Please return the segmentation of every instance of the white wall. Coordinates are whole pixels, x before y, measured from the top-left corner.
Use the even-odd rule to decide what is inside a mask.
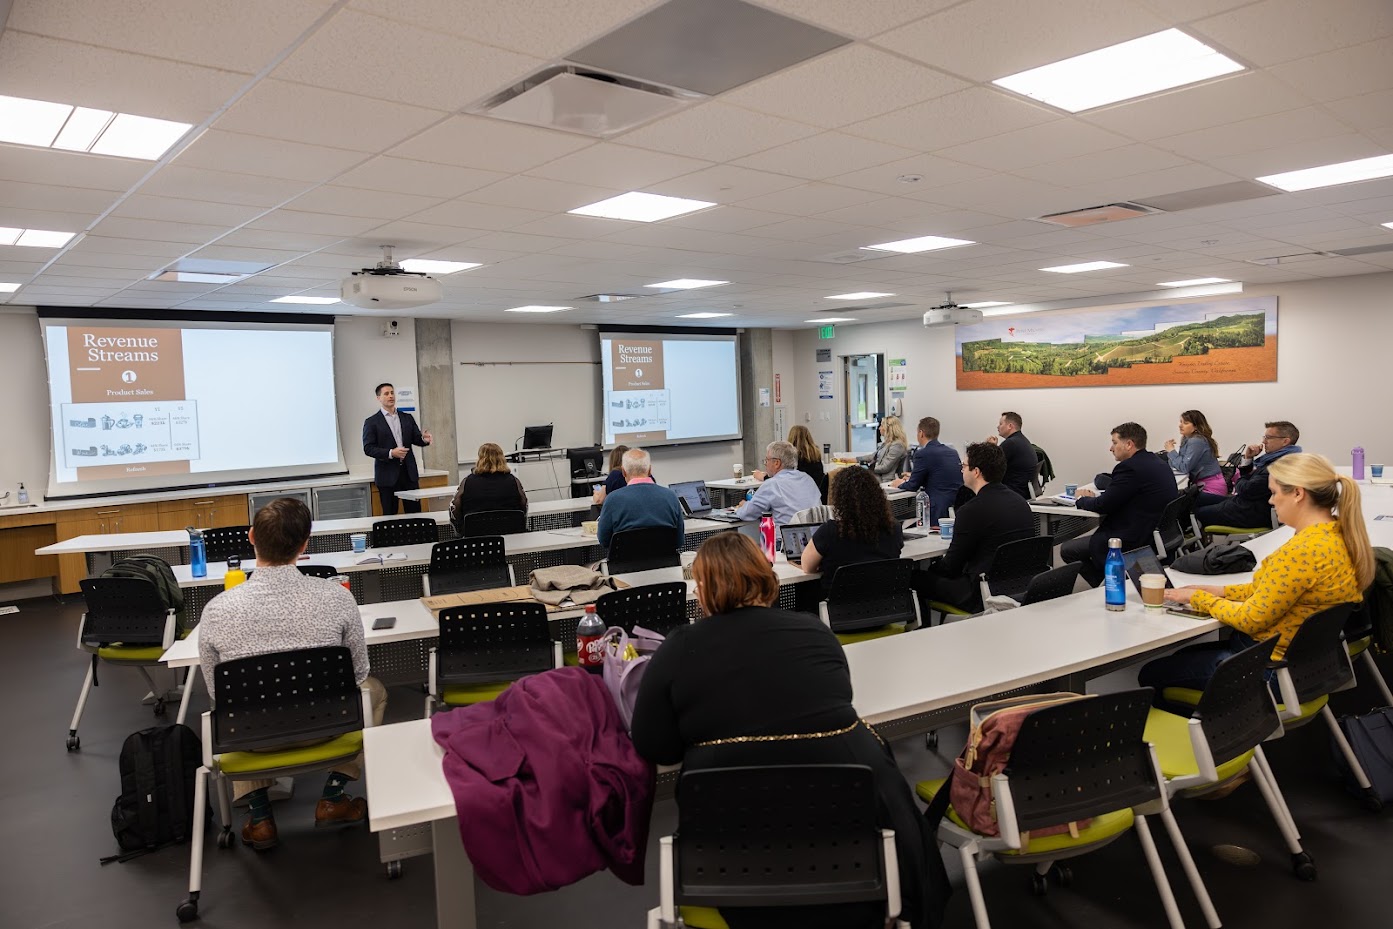
[[[776,417],[776,436],[780,439],[785,438],[788,431],[796,422],[793,416],[796,395],[795,358],[795,332],[791,330],[774,330],[772,334],[772,369],[777,379],[779,398],[773,400]],[[777,429],[777,417],[782,410],[784,429]],[[776,388],[771,384],[771,395]]]
[[[1275,383],[960,391],[956,390],[953,329],[925,329],[917,320],[838,327],[834,340],[819,340],[816,330],[799,330],[793,339],[797,388],[793,421],[806,423],[819,441],[841,446],[839,418],[843,412],[840,356],[874,352],[908,359],[909,390],[905,393],[907,428],[928,414],[942,421],[942,439],[961,447],[993,433],[1000,411],[1011,409],[1023,415],[1027,437],[1048,451],[1060,480],[1084,480],[1114,464],[1107,450],[1109,428],[1128,420],[1140,422],[1148,431],[1153,449],[1175,434],[1179,412],[1192,408],[1204,411],[1225,454],[1260,437],[1264,420],[1289,419],[1302,431],[1301,446],[1348,465],[1350,448],[1362,444],[1369,461],[1393,462],[1393,439],[1385,402],[1393,359],[1393,272],[1244,289],[1244,296],[1278,296],[1278,379]],[[817,369],[835,370],[836,400],[818,401]],[[815,350],[831,346],[833,362],[817,364]]]
[[[418,391],[414,323],[410,318],[398,317],[400,335],[382,337],[384,319],[375,317],[340,317],[335,323],[335,386],[340,436],[345,461],[352,476],[371,478],[374,461],[362,453],[362,427],[365,419],[381,409],[374,394],[375,385],[390,381],[398,389],[408,387]],[[429,410],[425,410],[416,416],[426,429],[430,429]]]
[[[5,503],[14,504],[19,483],[23,482],[30,493],[30,501],[39,502],[47,485],[50,457],[47,381],[41,335],[35,311],[27,307],[0,307],[0,395],[6,398],[7,441],[0,442],[0,494],[9,491],[12,495]]]

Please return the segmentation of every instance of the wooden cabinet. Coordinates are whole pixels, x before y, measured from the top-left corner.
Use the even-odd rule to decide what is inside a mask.
[[[160,528],[159,503],[138,503],[110,505],[83,509],[57,511],[55,515],[55,541],[61,541],[85,535],[106,535],[122,533],[154,531]],[[80,554],[58,556],[58,591],[63,594],[76,593],[79,589],[79,581],[87,575],[86,555]]]
[[[163,501],[158,504],[158,530],[178,530],[193,526],[204,529],[231,526],[247,525],[247,495],[236,494]]]
[[[34,554],[36,549],[56,542],[55,531],[51,515],[32,511],[17,510],[0,516],[0,584],[50,577],[57,572],[56,556],[39,556]]]

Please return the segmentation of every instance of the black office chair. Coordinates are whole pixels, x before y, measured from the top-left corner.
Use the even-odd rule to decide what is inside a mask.
[[[463,537],[493,536],[523,533],[528,531],[526,514],[520,510],[491,510],[466,514],[463,518]]]
[[[980,596],[983,602],[994,595],[1008,596],[1018,599],[1025,593],[1032,578],[1049,570],[1053,560],[1053,536],[1032,536],[1005,543],[997,548],[988,570],[979,577]],[[930,601],[931,621],[934,611],[942,615],[969,616],[970,612],[955,605],[939,601]]]
[[[397,547],[416,544],[435,543],[439,535],[437,522],[430,518],[405,518],[380,520],[373,523],[371,533],[371,546],[375,548]]]
[[[211,562],[225,562],[229,555],[238,555],[245,561],[254,561],[255,553],[249,538],[249,526],[218,527],[202,530],[206,554],[206,561]]]
[[[689,621],[687,614],[687,586],[684,581],[626,588],[606,593],[595,601],[596,611],[607,626],[619,626],[631,634],[635,625],[665,636]]]
[[[439,644],[429,650],[427,718],[440,706],[465,706],[492,700],[513,682],[523,677],[562,666],[562,645],[552,639],[545,605],[536,602],[508,601],[447,608],[439,613]]]
[[[1347,650],[1352,661],[1359,658],[1361,665],[1360,674],[1368,674],[1380,692],[1383,706],[1393,706],[1393,692],[1375,662],[1371,648],[1376,634],[1375,621],[1380,607],[1374,594],[1374,584],[1364,591],[1362,605],[1349,616],[1344,632]]]
[[[515,586],[515,582],[512,566],[507,563],[503,536],[488,536],[473,538],[458,538],[436,543],[432,548],[429,569],[422,579],[424,594],[428,596]]]
[[[1071,563],[1039,574],[1031,579],[1023,597],[1020,601],[1023,606],[1046,601],[1069,595],[1073,592],[1082,566],[1080,563]]]
[[[920,624],[919,603],[912,584],[914,562],[910,559],[889,559],[845,565],[837,569],[826,599],[819,604],[819,616],[844,645],[904,632]]]
[[[623,530],[612,535],[605,563],[605,572],[611,575],[651,570],[681,565],[677,530],[664,526]]]
[[[691,929],[725,924],[716,911],[722,907],[808,907],[866,902],[883,904],[873,924],[881,928],[891,918],[899,928],[909,925],[900,919],[899,868],[893,831],[877,827],[878,801],[872,772],[863,765],[781,765],[684,770],[680,775],[677,832],[660,840],[659,906],[648,912],[648,927],[675,926],[679,917]]]
[[[98,685],[96,670],[99,661],[137,669],[155,696],[153,711],[156,716],[164,716],[169,694],[156,686],[147,669],[162,667],[160,658],[175,640],[177,628],[174,609],[167,609],[155,585],[145,579],[120,577],[85,578],[79,582],[87,608],[80,621],[77,648],[90,653],[91,657],[68,732],[66,746],[68,751],[80,750],[80,741],[77,731],[91,688]]]
[[[372,722],[369,691],[358,686],[349,648],[342,646],[326,646],[268,654],[222,662],[214,668],[215,705],[202,716],[203,765],[196,774],[188,897],[176,910],[180,923],[197,919],[200,896],[208,780],[214,778],[221,826],[216,845],[225,850],[235,846],[231,817],[230,779],[288,777],[319,770],[328,770],[363,753],[363,728]]]
[[[338,570],[331,566],[315,564],[303,564],[297,566],[298,570],[304,575],[324,579],[331,579],[339,574]]]
[[[1160,562],[1164,565],[1170,564],[1178,554],[1202,544],[1202,535],[1191,526],[1194,495],[1182,493],[1165,507],[1153,532],[1153,547]]]

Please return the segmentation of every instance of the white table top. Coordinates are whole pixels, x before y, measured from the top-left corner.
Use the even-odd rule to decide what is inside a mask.
[[[738,480],[731,478],[726,478],[714,480],[709,480],[705,482],[708,488],[718,488],[726,490],[747,490],[757,488],[760,483],[748,475]],[[900,499],[904,497],[913,496],[911,492],[891,487],[887,484],[881,484],[889,499]]]

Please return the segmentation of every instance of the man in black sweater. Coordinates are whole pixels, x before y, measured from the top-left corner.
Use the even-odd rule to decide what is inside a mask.
[[[983,610],[979,582],[981,574],[987,571],[998,548],[1005,543],[1032,536],[1035,532],[1035,519],[1025,499],[1001,483],[1007,468],[1006,456],[1001,448],[986,442],[967,446],[963,474],[964,484],[976,494],[957,509],[953,536],[948,552],[927,570],[916,574],[917,586],[923,606],[929,601],[942,602],[973,613]]]
[[[1166,461],[1146,451],[1147,431],[1137,423],[1129,422],[1113,428],[1110,449],[1118,463],[1112,472],[1112,481],[1101,495],[1092,490],[1079,489],[1076,500],[1076,508],[1101,513],[1099,526],[1091,535],[1070,540],[1060,545],[1060,556],[1065,563],[1082,562],[1080,576],[1095,588],[1102,580],[1109,538],[1120,538],[1123,551],[1151,545],[1153,533],[1166,506],[1179,495],[1174,475]]]
[[[988,437],[987,442],[999,446],[1005,455],[1006,471],[1001,483],[1028,500],[1032,497],[1030,482],[1036,474],[1038,458],[1031,443],[1022,432],[1023,420],[1019,413],[1008,411],[1001,414],[997,428],[997,435]]]

